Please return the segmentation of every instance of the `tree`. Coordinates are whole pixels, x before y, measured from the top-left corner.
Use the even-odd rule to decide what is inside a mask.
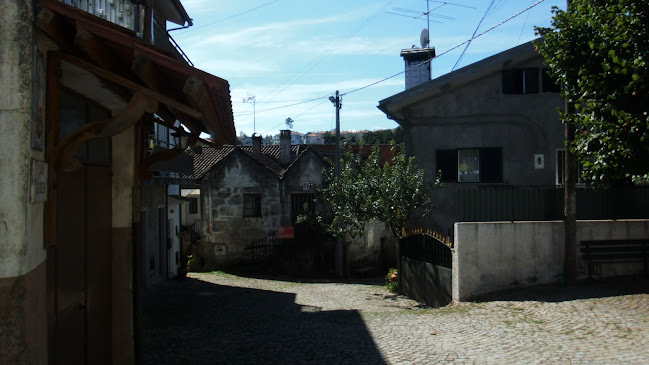
[[[324,143],[325,144],[335,144],[336,142],[335,134],[334,136],[330,131],[325,131],[322,138]]]
[[[407,157],[403,147],[392,144],[394,156],[391,162],[382,164],[380,145],[373,145],[370,155],[366,158],[359,153],[355,153],[348,147],[341,162],[341,176],[336,178],[334,168],[326,169],[325,179],[328,183],[325,189],[316,189],[319,197],[332,209],[333,219],[327,224],[327,230],[334,235],[340,236],[348,233],[355,237],[363,232],[364,224],[370,220],[375,219],[385,222],[397,237],[401,236],[404,229],[412,228],[418,218],[424,216],[431,208],[431,189],[426,187],[424,181],[424,171],[416,166],[414,157]],[[342,222],[343,229],[338,228],[338,221]],[[437,187],[440,182],[436,182],[432,188]],[[364,150],[362,144],[358,151]]]
[[[372,145],[378,143],[384,144],[388,144],[392,141],[399,144],[404,142],[403,135],[403,130],[401,126],[399,126],[394,129],[390,129],[371,131],[366,132],[363,136],[363,141],[367,144]]]
[[[570,103],[574,104],[577,112],[571,115],[562,114],[562,121],[574,123],[577,128],[575,142],[569,146],[578,156],[580,162],[584,167],[584,177],[595,185],[606,187],[621,181],[647,181],[649,174],[649,118],[648,111],[649,99],[649,1],[621,0],[613,2],[601,0],[572,0],[568,10],[553,9],[554,16],[551,28],[537,28],[537,33],[544,38],[536,45],[551,69],[551,75],[562,84],[562,96]]]

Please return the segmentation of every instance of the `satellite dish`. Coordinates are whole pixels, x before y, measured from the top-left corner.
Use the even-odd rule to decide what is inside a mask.
[[[420,36],[420,43],[422,48],[428,48],[429,42],[429,33],[428,29],[423,29]]]

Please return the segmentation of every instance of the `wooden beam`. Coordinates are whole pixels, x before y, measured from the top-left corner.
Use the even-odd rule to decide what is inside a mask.
[[[215,108],[215,106],[204,83],[196,76],[192,75],[187,79],[183,88],[183,91],[193,107],[199,110],[203,113],[203,123],[216,144],[220,146],[229,142],[227,137],[224,132],[222,124],[226,121]]]
[[[114,54],[109,51],[104,43],[96,36],[88,31],[80,28],[76,33],[75,40],[76,45],[95,63],[106,70],[125,77],[130,74],[130,70],[122,63],[118,61]]]
[[[67,51],[73,50],[74,46],[74,29],[72,25],[68,24],[62,16],[58,15],[49,9],[43,8],[36,16],[35,24],[57,43],[58,46]]]
[[[95,138],[115,136],[136,123],[142,116],[145,112],[154,113],[158,107],[157,101],[149,97],[139,93],[135,93],[128,105],[115,116],[103,121],[86,124],[74,130],[60,140],[56,146],[54,155],[60,158],[60,162],[64,171],[73,171],[81,166],[81,162],[76,159],[77,152],[82,145],[88,141]]]
[[[121,76],[115,74],[98,66],[77,57],[68,54],[60,53],[61,59],[93,73],[98,76],[121,85],[129,89],[155,99],[164,104],[179,110],[196,119],[202,120],[203,114],[199,112],[199,111],[151,89]]]

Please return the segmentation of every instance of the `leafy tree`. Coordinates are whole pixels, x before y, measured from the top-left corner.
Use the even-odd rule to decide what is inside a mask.
[[[390,163],[381,164],[381,151],[378,144],[372,147],[371,153],[366,159],[359,153],[355,153],[348,147],[341,161],[341,177],[335,177],[334,167],[325,170],[325,178],[328,183],[326,189],[316,189],[320,198],[332,209],[333,217],[327,228],[334,235],[343,235],[348,233],[355,237],[362,234],[365,222],[375,219],[385,222],[396,236],[400,236],[403,230],[412,228],[416,219],[426,214],[431,208],[431,190],[424,185],[424,171],[416,166],[414,158],[406,156],[405,149],[396,145],[392,145],[394,157]],[[342,229],[338,228],[338,222],[342,223]],[[438,181],[432,188],[438,187]]]
[[[398,128],[393,129],[389,129],[373,131],[366,132],[363,136],[363,140],[366,144],[370,144],[372,145],[377,143],[384,144],[388,144],[392,141],[398,144],[404,142],[403,135],[403,130],[401,126],[396,127]]]
[[[292,129],[293,127],[294,120],[292,118],[288,117],[287,119],[286,117],[285,123],[287,128]]]
[[[335,135],[328,131],[325,131],[323,135],[323,140],[324,144],[335,144]]]
[[[570,146],[583,164],[585,177],[596,185],[609,186],[620,181],[647,181],[649,174],[649,66],[649,2],[633,0],[606,1],[602,0],[572,0],[568,11],[553,9],[554,16],[551,28],[537,28],[537,32],[544,39],[536,44],[551,69],[551,73],[562,85],[562,95],[569,102],[574,104],[577,112],[570,115],[562,114],[562,120],[574,123],[577,128],[575,142]]]

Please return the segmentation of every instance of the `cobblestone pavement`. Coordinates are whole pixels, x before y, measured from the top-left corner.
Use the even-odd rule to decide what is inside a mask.
[[[643,278],[584,284],[565,289],[552,286],[540,287],[497,294],[478,302],[452,304],[443,308],[427,308],[412,300],[389,293],[382,286],[362,283],[301,282],[250,278],[220,273],[192,274],[187,279],[170,281],[147,294],[144,301],[143,350],[146,364],[433,364],[456,363],[479,364],[523,363],[572,364],[649,364],[649,281]]]

